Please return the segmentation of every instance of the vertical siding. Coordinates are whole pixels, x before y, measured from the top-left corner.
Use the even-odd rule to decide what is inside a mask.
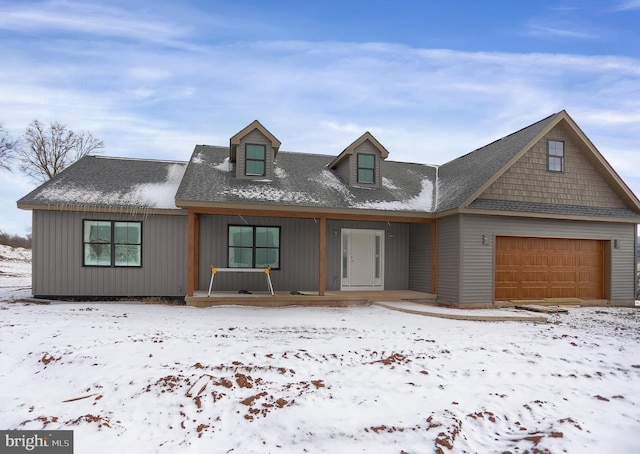
[[[408,289],[416,291],[427,292],[431,291],[431,224],[411,224],[409,227],[409,241],[410,245],[409,254],[409,284]]]
[[[244,217],[249,225],[281,226],[281,269],[272,271],[272,280],[275,290],[318,290],[319,240],[318,223],[311,219],[304,219]],[[405,224],[349,221],[328,221],[326,236],[326,280],[325,285],[327,291],[340,289],[341,253],[341,236],[340,232],[342,228],[354,228],[380,230],[393,233],[393,239],[385,235],[385,258],[384,269],[385,289],[407,289],[409,284],[409,227]],[[200,220],[200,260],[199,289],[203,290],[208,288],[210,280],[210,266],[227,267],[228,224],[241,225],[245,223],[237,216],[209,216],[201,215]],[[214,290],[236,291],[241,289],[262,291],[266,289],[265,278],[262,274],[242,273],[220,273],[216,276]]]
[[[400,290],[409,288],[409,226],[405,224],[372,222],[350,221],[327,221],[326,244],[327,249],[326,256],[326,290],[339,290],[341,282],[341,228],[381,230],[385,231],[384,280],[384,290]],[[393,238],[389,238],[389,232],[393,233]],[[338,232],[335,236],[333,231]]]
[[[437,249],[436,292],[439,301],[456,303],[460,301],[460,264],[461,260],[460,237],[459,216],[450,216],[437,220]]]
[[[267,218],[244,216],[248,225],[267,226],[280,226],[280,269],[271,271],[272,282],[275,290],[317,290],[318,286],[319,243],[318,224],[313,219]],[[228,267],[228,225],[244,225],[244,221],[238,216],[224,216],[202,215],[200,219],[199,280],[199,290],[208,289],[211,275],[209,266]],[[260,273],[220,273],[216,275],[214,289],[218,291],[224,290],[235,291],[242,289],[253,291],[263,291],[267,289],[265,276]]]
[[[619,249],[607,248],[609,256],[605,258],[607,273],[605,280],[610,293],[607,298],[615,302],[628,302],[633,301],[634,282],[635,224],[537,219],[463,215],[461,223],[462,246],[464,250],[462,290],[460,303],[492,302],[494,298],[494,276],[495,236],[504,236],[543,237],[604,240],[610,242],[614,239],[619,239]],[[489,245],[482,244],[482,234],[489,238]]]
[[[340,290],[340,277],[342,257],[341,244],[341,229],[358,229],[381,230],[385,231],[384,248],[384,290],[403,290],[409,288],[409,227],[405,224],[378,222],[344,221],[327,221],[326,245],[327,247],[326,290]],[[391,231],[393,238],[388,238]],[[335,236],[333,231],[338,232]]]
[[[272,180],[274,177],[273,172],[274,174],[274,150],[271,143],[268,138],[264,136],[259,130],[254,130],[242,138],[236,152],[236,177],[250,179],[267,179]],[[245,175],[245,155],[246,157],[245,148],[246,144],[261,144],[265,145],[265,176],[249,176]]]
[[[186,291],[186,216],[151,215],[146,217],[118,214],[64,212],[35,210],[33,214],[33,294],[40,296],[87,296],[96,297],[123,296],[183,296]],[[142,221],[143,248],[142,268],[83,267],[82,262],[83,258],[82,243],[82,219],[118,221]]]

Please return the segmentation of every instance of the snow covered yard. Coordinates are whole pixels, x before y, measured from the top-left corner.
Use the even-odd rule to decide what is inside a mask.
[[[599,309],[571,309],[569,314],[551,316],[549,324],[456,321],[405,314],[378,307],[265,309],[225,307],[204,309],[158,305],[90,304],[29,305],[9,302],[24,291],[23,284],[8,285],[3,271],[0,309],[0,427],[6,429],[74,429],[75,453],[151,452],[264,452],[293,453],[340,452],[412,453],[637,452],[640,445],[640,353],[640,313],[637,308]]]

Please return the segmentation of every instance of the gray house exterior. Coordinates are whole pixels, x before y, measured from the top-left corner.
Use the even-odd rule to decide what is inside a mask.
[[[191,296],[209,286],[212,268],[251,269],[269,267],[275,291],[306,290],[315,292],[409,290],[434,294],[441,304],[475,307],[526,300],[579,298],[596,302],[626,305],[635,301],[636,228],[640,218],[640,202],[567,113],[562,111],[443,165],[437,166],[389,161],[389,151],[367,131],[336,156],[280,151],[281,142],[257,120],[232,137],[228,147],[197,145],[188,163],[95,157],[85,157],[17,202],[19,208],[33,210],[33,294],[40,297],[73,297]],[[216,290],[264,290],[262,273],[233,273],[216,274]]]

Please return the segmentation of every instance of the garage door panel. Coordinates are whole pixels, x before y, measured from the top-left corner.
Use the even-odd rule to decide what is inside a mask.
[[[586,240],[510,237],[496,237],[495,273],[495,299],[524,299],[562,297],[604,298],[604,242],[597,240]]]

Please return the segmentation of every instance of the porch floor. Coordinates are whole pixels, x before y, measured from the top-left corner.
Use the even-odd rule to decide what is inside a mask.
[[[250,294],[245,294],[230,292],[211,292],[211,296],[207,296],[207,291],[196,291],[193,296],[185,296],[186,306],[203,307],[226,305],[233,305],[263,307],[302,306],[315,306],[334,307],[366,305],[381,301],[405,301],[434,304],[436,300],[436,295],[428,293],[406,290],[383,290],[381,291],[327,291],[324,296],[319,296],[317,291],[301,291],[296,294],[292,295],[290,291],[277,291],[273,296],[268,292],[255,291]]]

